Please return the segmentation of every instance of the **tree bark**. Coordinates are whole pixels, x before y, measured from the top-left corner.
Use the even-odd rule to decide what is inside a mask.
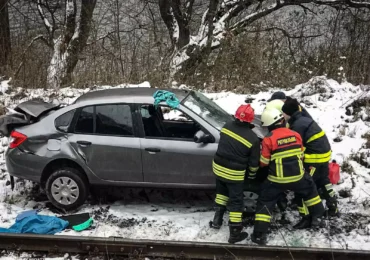
[[[72,74],[77,64],[80,53],[81,53],[86,45],[90,32],[93,12],[96,5],[97,0],[81,0],[81,11],[79,17],[77,17],[77,5],[76,0],[66,0],[66,8],[64,29],[61,35],[57,38],[53,40],[53,54],[48,70],[47,80],[48,86],[55,89],[59,89],[61,86],[70,84],[72,79]],[[45,25],[50,26],[48,22]]]
[[[9,21],[8,4],[8,0],[0,0],[0,75],[6,72],[6,69],[7,65],[10,65],[11,49],[10,27]]]

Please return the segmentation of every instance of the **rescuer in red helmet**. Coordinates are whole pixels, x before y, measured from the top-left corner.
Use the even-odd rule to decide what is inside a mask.
[[[235,114],[235,119],[227,122],[221,130],[218,148],[213,161],[213,171],[216,177],[216,196],[215,200],[216,204],[214,219],[210,223],[210,227],[218,229],[221,227],[224,214],[228,205],[229,213],[229,224],[230,232],[229,243],[235,243],[243,240],[248,237],[247,233],[242,231],[243,227],[242,222],[242,213],[244,208],[243,203],[243,193],[244,181],[246,177],[253,179],[256,175],[258,169],[260,156],[260,142],[257,135],[252,130],[253,126],[252,122],[254,119],[254,109],[248,104],[246,105],[241,105],[237,110]]]

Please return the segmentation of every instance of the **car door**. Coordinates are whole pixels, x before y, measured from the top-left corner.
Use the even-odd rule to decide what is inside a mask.
[[[170,130],[180,127],[181,121],[175,122],[173,127],[169,127],[168,119],[163,125],[163,117],[160,110],[153,111],[153,107],[149,105],[144,105],[140,107],[144,136],[140,139],[144,178],[144,182],[149,182],[165,184],[185,184],[214,185],[214,177],[212,171],[212,161],[218,145],[215,143],[201,144],[195,143],[193,139],[196,129],[194,129],[190,139],[189,137],[183,138],[184,134],[180,131],[174,135]],[[184,128],[192,129],[189,125],[189,121],[184,121]]]
[[[143,182],[140,141],[135,135],[133,124],[133,115],[131,111],[131,105],[127,104],[104,104],[106,105],[88,106],[83,108],[79,111],[74,130],[69,139],[77,153],[82,157],[87,165],[96,176],[103,180],[114,181],[139,182]]]

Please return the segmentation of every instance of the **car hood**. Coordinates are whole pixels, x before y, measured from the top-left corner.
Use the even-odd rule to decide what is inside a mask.
[[[31,116],[36,118],[40,116],[42,114],[58,108],[62,104],[49,103],[39,100],[30,100],[19,104],[14,110],[21,113],[25,113]]]

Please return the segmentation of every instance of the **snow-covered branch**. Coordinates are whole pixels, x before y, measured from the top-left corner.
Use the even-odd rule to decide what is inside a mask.
[[[42,0],[38,0],[37,3],[37,8],[40,16],[43,21],[44,24],[49,34],[52,35],[54,31],[54,27],[53,26],[49,21],[46,16],[42,6]]]

